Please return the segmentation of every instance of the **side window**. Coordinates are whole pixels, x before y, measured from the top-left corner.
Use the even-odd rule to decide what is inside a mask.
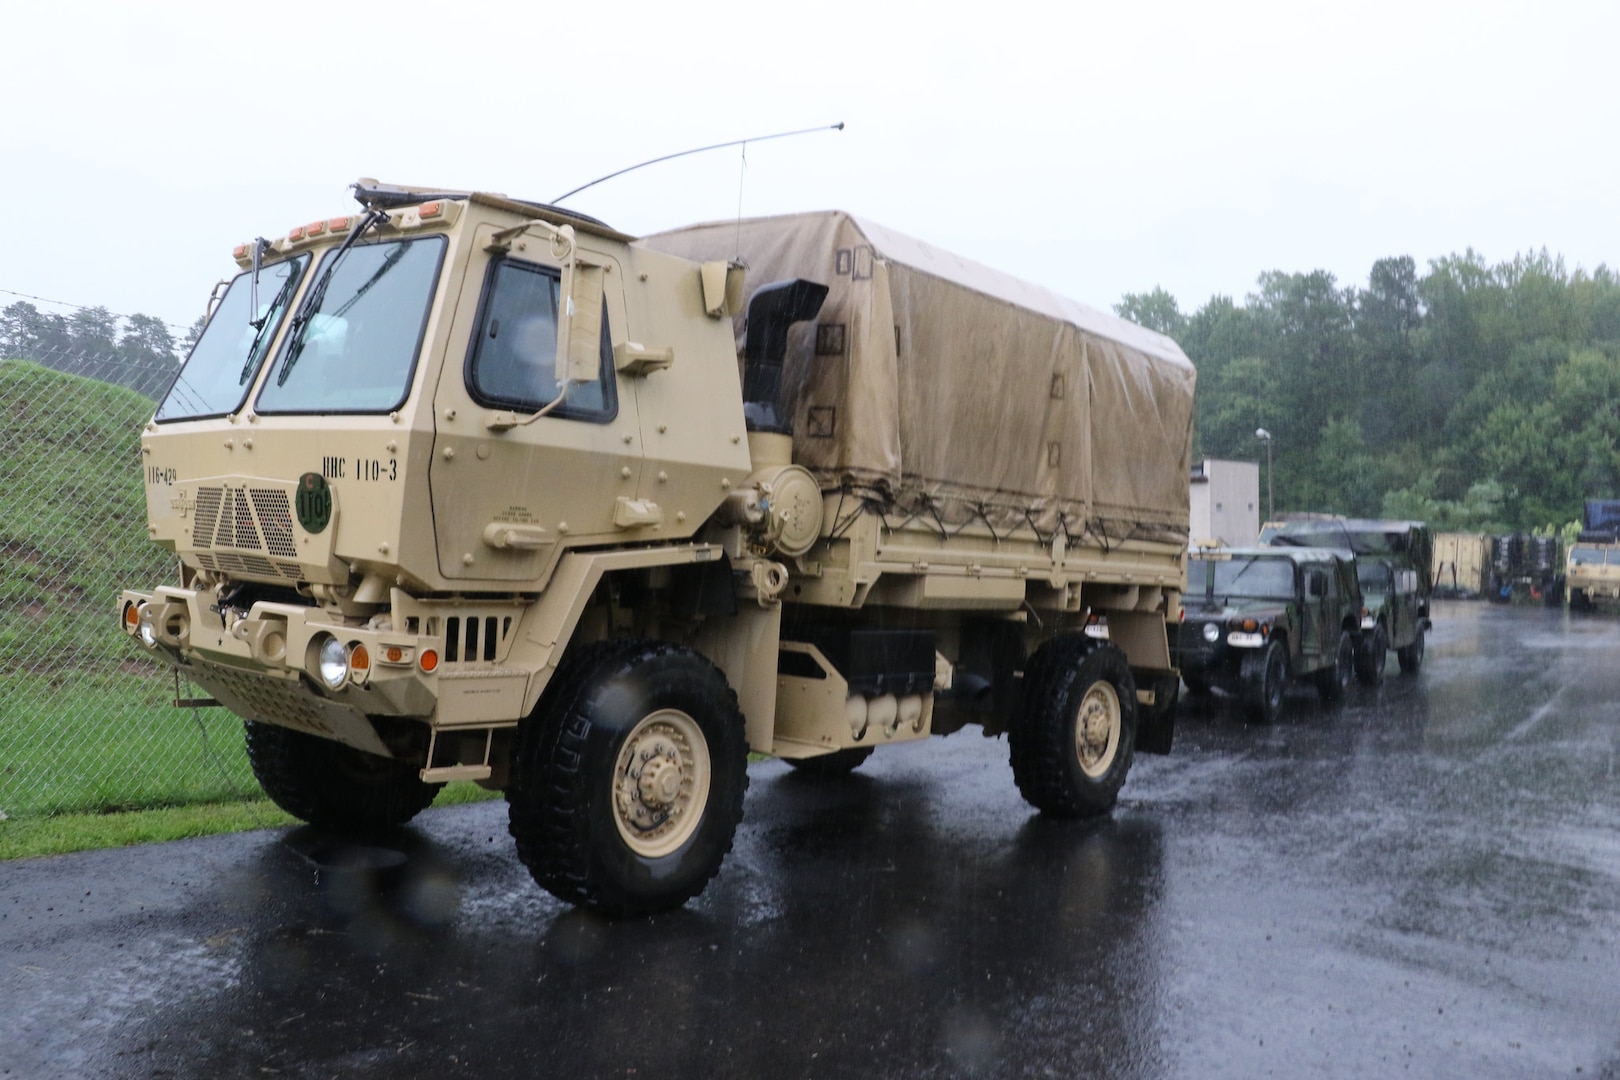
[[[552,402],[559,391],[554,372],[560,280],[556,272],[535,265],[501,259],[491,264],[468,364],[467,383],[471,395],[483,405],[531,413]],[[605,422],[616,416],[617,404],[611,342],[604,310],[600,375],[597,382],[569,384],[563,401],[550,416]]]

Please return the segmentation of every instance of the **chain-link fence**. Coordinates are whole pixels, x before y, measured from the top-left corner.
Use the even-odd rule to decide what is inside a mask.
[[[0,815],[14,817],[237,799],[258,793],[242,748],[240,722],[223,709],[177,709],[174,700],[202,696],[146,657],[120,630],[116,600],[121,589],[176,582],[174,558],[148,540],[138,435],[175,371],[174,365],[51,349],[22,359],[0,359]]]

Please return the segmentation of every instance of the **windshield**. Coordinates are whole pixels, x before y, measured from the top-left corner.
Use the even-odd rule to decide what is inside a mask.
[[[1588,545],[1575,545],[1570,552],[1569,561],[1571,565],[1604,565],[1606,553],[1604,548]]]
[[[1214,595],[1264,599],[1288,600],[1294,597],[1293,563],[1287,559],[1252,558],[1224,560],[1189,560],[1189,585],[1195,593],[1207,588],[1209,568],[1213,568],[1213,590]]]
[[[1390,568],[1386,564],[1378,563],[1363,563],[1357,562],[1357,574],[1362,593],[1388,593],[1393,591],[1393,581]]]
[[[310,259],[307,254],[260,268],[258,286],[255,290],[252,270],[240,274],[232,282],[154,417],[161,421],[219,416],[235,411],[241,405],[276,334]],[[259,304],[254,310],[254,293]]]
[[[444,248],[444,237],[433,236],[353,246],[339,255],[326,254],[320,272],[331,275],[323,294],[300,310],[257,403],[260,413],[388,412],[400,406],[408,393]]]

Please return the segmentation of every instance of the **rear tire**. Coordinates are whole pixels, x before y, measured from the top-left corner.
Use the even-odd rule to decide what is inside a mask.
[[[1077,634],[1051,640],[1037,651],[1026,669],[1025,707],[1008,732],[1013,777],[1024,799],[1042,811],[1061,818],[1086,818],[1106,814],[1112,809],[1132,763],[1137,720],[1135,683],[1124,654],[1117,648]]]
[[[1414,675],[1420,671],[1423,664],[1426,649],[1425,640],[1425,631],[1420,627],[1412,643],[1408,646],[1397,651],[1398,660],[1403,674]]]
[[[1348,631],[1341,631],[1335,651],[1333,665],[1317,673],[1317,686],[1320,698],[1324,703],[1335,704],[1342,700],[1354,675],[1355,653],[1353,641]]]
[[[1385,626],[1380,622],[1371,634],[1365,636],[1363,649],[1358,651],[1355,660],[1355,673],[1359,682],[1370,687],[1377,687],[1383,680],[1387,663],[1388,639]]]
[[[417,764],[374,755],[337,742],[275,725],[247,720],[244,725],[247,753],[252,770],[267,795],[284,811],[311,824],[333,829],[382,830],[402,825],[430,805],[443,785],[422,782]]]
[[[810,758],[796,759],[784,759],[789,766],[799,774],[807,778],[824,780],[847,776],[867,760],[874,751],[874,747],[853,747]]]
[[[563,901],[622,916],[676,909],[703,891],[731,849],[748,782],[744,724],[734,692],[714,664],[692,650],[665,643],[617,639],[585,647],[563,663],[533,714],[520,723],[512,784],[508,787],[509,827],[521,858],[538,884]]]

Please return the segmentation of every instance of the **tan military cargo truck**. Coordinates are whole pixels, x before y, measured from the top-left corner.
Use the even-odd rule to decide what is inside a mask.
[[[141,440],[152,539],[179,555],[179,581],[122,594],[124,631],[244,719],[250,762],[269,796],[298,818],[334,828],[380,828],[408,821],[451,779],[505,790],[517,852],[541,885],[563,899],[622,914],[667,909],[696,896],[719,869],[742,813],[749,750],[777,756],[813,775],[847,773],[875,749],[974,726],[1008,736],[1016,784],[1031,804],[1058,817],[1107,813],[1138,750],[1169,750],[1176,683],[1165,632],[1181,615],[1194,370],[1171,340],[840,213],[697,227],[637,241],[586,217],[498,195],[359,184],[360,212],[318,220],[235,249],[240,269]]]

